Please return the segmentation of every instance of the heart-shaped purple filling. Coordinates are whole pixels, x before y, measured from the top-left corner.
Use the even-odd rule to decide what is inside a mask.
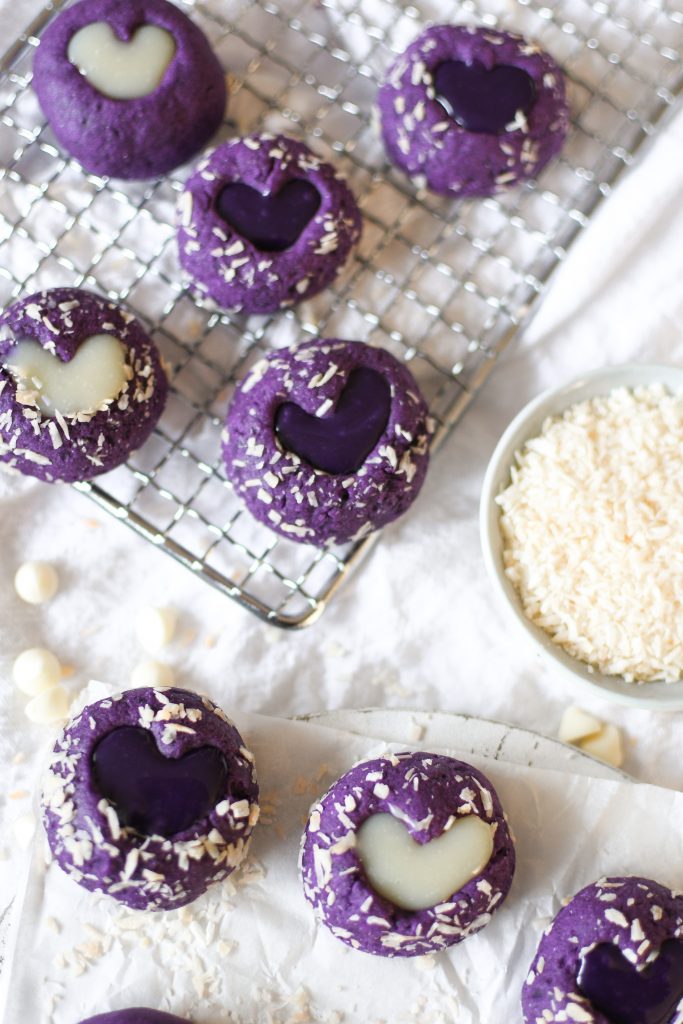
[[[159,750],[152,734],[141,727],[122,726],[105,735],[94,748],[92,759],[95,788],[115,806],[120,822],[146,835],[171,836],[183,831],[206,816],[226,791],[227,767],[224,755],[215,747],[206,746],[195,749],[178,758],[165,757]]]
[[[437,99],[457,124],[470,132],[479,133],[500,134],[514,121],[519,110],[526,115],[534,104],[536,96],[534,81],[526,71],[510,65],[499,65],[489,70],[479,61],[474,60],[470,65],[460,61],[447,61],[440,64],[434,70],[433,78]]]
[[[315,467],[331,474],[352,474],[359,469],[385,430],[391,410],[391,390],[388,381],[381,373],[366,367],[358,367],[352,371],[333,411],[321,417],[309,413],[293,402],[283,403],[276,411],[275,430],[282,445]]]
[[[669,1024],[683,995],[683,941],[668,940],[663,943],[655,961],[640,972],[626,959],[617,947],[608,943],[598,944],[583,957],[577,981],[580,990],[590,1001],[595,1009],[604,1014],[612,1024]]]
[[[321,197],[316,187],[302,179],[293,179],[286,183],[277,193],[264,195],[256,189],[243,183],[235,183],[225,186],[217,198],[216,210],[223,219],[258,250],[268,252],[281,252],[292,247],[320,207]]]

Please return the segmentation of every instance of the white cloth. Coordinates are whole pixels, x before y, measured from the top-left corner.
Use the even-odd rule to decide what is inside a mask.
[[[505,904],[479,933],[444,953],[407,960],[370,956],[347,948],[316,920],[304,897],[296,866],[302,828],[312,801],[356,760],[385,754],[388,745],[371,737],[254,715],[240,715],[236,721],[257,762],[263,794],[263,812],[246,865],[183,911],[132,913],[110,899],[81,890],[52,863],[45,871],[43,842],[35,844],[14,959],[10,965],[8,1006],[2,1019],[3,992],[0,984],[0,1018],[7,1024],[75,1024],[97,1012],[147,1004],[202,1022],[236,1021],[263,1024],[412,1022],[416,1024],[498,1024],[519,1021],[519,997],[541,932],[562,905],[563,899],[597,877],[615,872],[640,873],[676,888],[683,849],[683,795],[666,789],[592,777],[465,755],[493,781],[515,834],[517,859],[513,886]],[[438,752],[462,756],[457,747]],[[657,827],[663,819],[671,823],[665,831]]]
[[[46,645],[75,670],[67,685],[74,693],[92,677],[125,686],[141,653],[134,635],[135,610],[144,605],[174,604],[181,612],[179,639],[168,653],[180,683],[206,691],[227,708],[284,716],[326,708],[378,705],[458,711],[519,724],[553,735],[572,693],[529,649],[491,592],[479,550],[477,518],[479,492],[488,457],[508,420],[533,395],[597,365],[633,360],[679,363],[683,357],[683,296],[681,282],[683,112],[679,111],[622,181],[574,247],[546,293],[539,316],[501,360],[484,389],[435,460],[419,503],[402,521],[387,530],[378,546],[317,624],[302,632],[283,632],[265,624],[207,586],[74,491],[14,478],[0,478],[0,760],[3,782],[0,798],[0,852],[13,852],[11,823],[29,809],[26,796],[52,730],[31,725],[22,714],[26,698],[11,685],[11,662],[24,647]],[[628,737],[626,768],[638,778],[674,787],[681,785],[680,753],[683,725],[679,716],[616,708],[581,696],[580,703],[623,725]],[[15,568],[29,557],[54,561],[61,576],[60,592],[48,606],[32,608],[19,602],[11,583]],[[0,38],[7,38],[8,15],[25,19],[31,5],[0,0]],[[0,893],[7,894],[9,882],[0,862]]]

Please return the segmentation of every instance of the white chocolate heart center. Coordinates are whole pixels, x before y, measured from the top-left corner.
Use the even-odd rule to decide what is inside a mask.
[[[108,22],[93,22],[79,30],[70,40],[67,53],[69,61],[76,66],[90,84],[101,93],[113,99],[130,100],[150,95],[159,85],[176,51],[174,36],[166,30],[152,24],[144,25],[137,29],[127,43],[118,39]]]
[[[450,829],[425,844],[415,842],[403,824],[391,814],[376,814],[366,820],[357,833],[356,849],[368,880],[373,889],[398,907],[413,911],[429,908],[445,901],[481,872],[490,859],[493,849],[493,827],[473,814],[455,820]]]
[[[44,414],[53,415],[56,411],[65,416],[94,413],[120,393],[131,376],[131,372],[125,361],[125,350],[118,338],[110,334],[99,334],[90,337],[83,342],[71,360],[66,362],[47,351],[36,342],[29,340],[20,341],[8,354],[6,365],[17,385],[17,400],[26,405],[36,405]]]

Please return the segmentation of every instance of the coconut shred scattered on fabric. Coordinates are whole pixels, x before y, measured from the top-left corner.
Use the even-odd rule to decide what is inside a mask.
[[[570,654],[606,674],[622,676],[627,682],[677,681],[683,677],[683,392],[672,396],[661,383],[631,390],[624,388],[571,406],[562,416],[545,420],[540,435],[527,442],[511,470],[511,483],[496,499],[501,511],[504,569],[520,596],[526,616]]]

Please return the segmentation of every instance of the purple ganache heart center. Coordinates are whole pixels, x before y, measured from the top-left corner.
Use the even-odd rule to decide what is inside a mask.
[[[178,758],[166,757],[159,749],[151,732],[137,726],[122,726],[111,731],[100,740],[91,754],[95,788],[113,805],[122,824],[132,827],[142,834],[170,836],[183,831],[206,816],[226,791],[227,767],[224,755],[215,747],[206,746],[195,749]]]
[[[655,960],[640,971],[626,959],[617,947],[609,943],[598,944],[583,957],[577,981],[580,990],[590,1001],[595,1009],[604,1014],[612,1024],[669,1024],[683,995],[683,942],[671,939],[664,942]]]
[[[223,188],[216,201],[216,208],[221,218],[258,250],[266,252],[281,252],[289,248],[296,242],[319,208],[322,199],[316,187],[302,179],[291,179],[276,193],[264,194],[243,182],[232,183]]]
[[[489,70],[478,60],[468,64],[461,61],[444,61],[435,68],[433,78],[437,99],[457,124],[470,132],[479,133],[500,134],[514,121],[519,111],[526,115],[534,104],[536,96],[534,81],[528,73],[522,69],[511,65],[499,65]]]
[[[327,414],[319,416],[309,413],[293,402],[282,403],[277,410],[275,420],[275,431],[282,445],[316,468],[331,474],[353,474],[361,467],[385,430],[391,410],[391,389],[386,377],[374,370],[366,367],[358,367],[352,371],[334,409]]]

